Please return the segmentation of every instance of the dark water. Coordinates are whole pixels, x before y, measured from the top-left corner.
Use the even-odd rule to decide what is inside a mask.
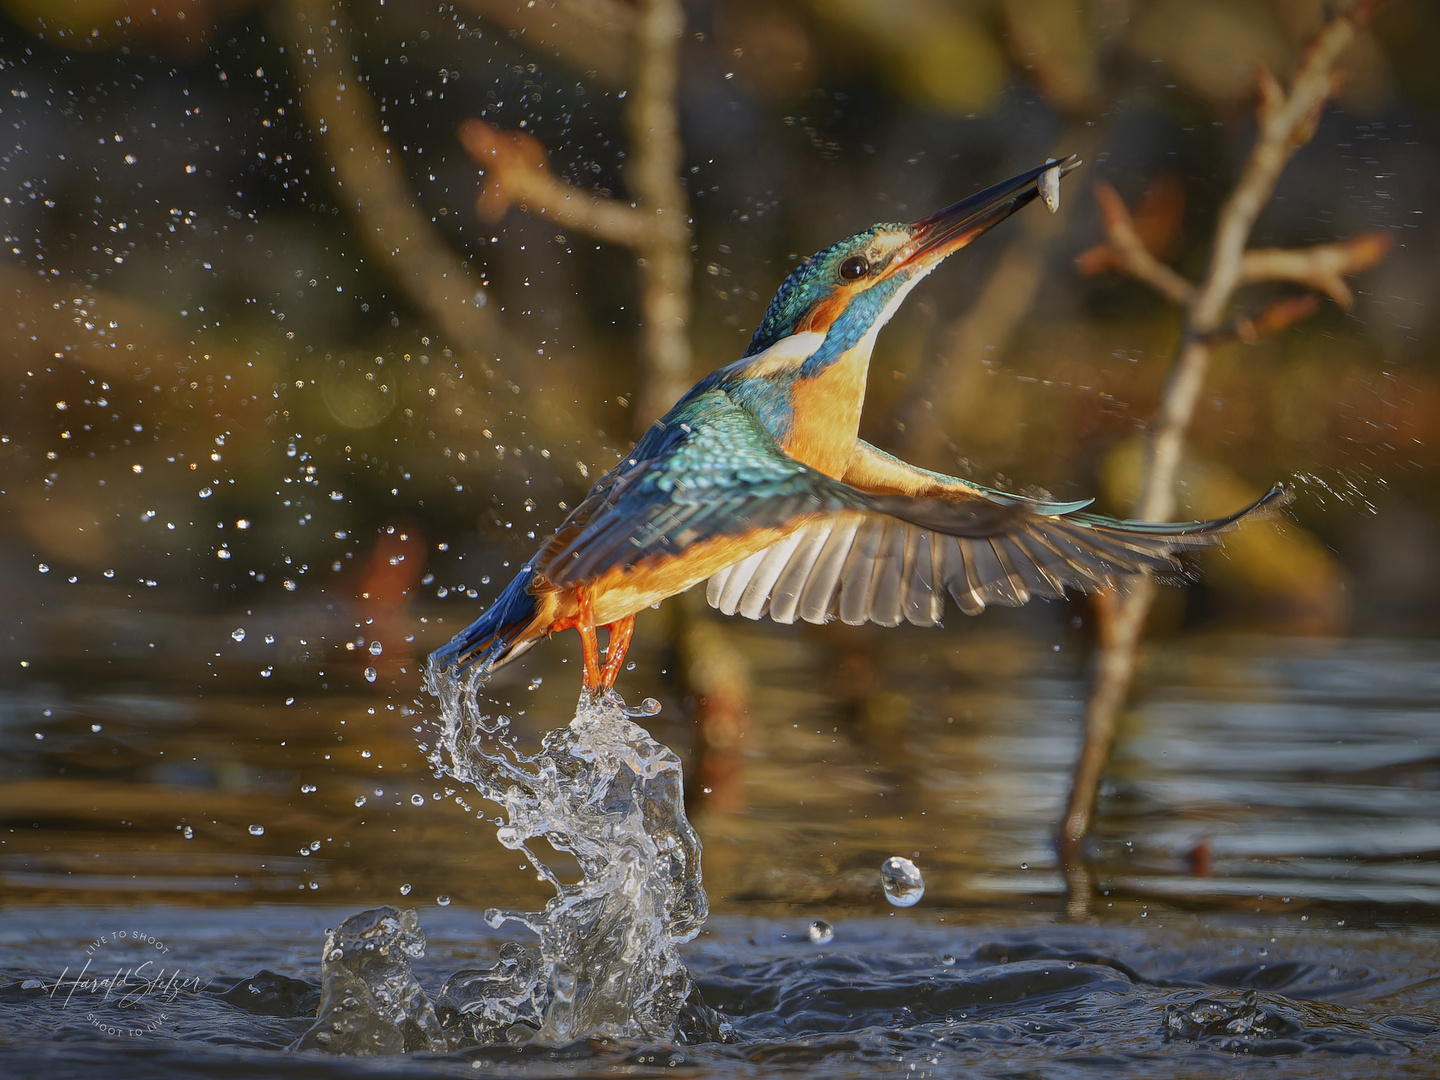
[[[1153,647],[1109,777],[1093,852],[1100,896],[1094,924],[1065,923],[1051,838],[1079,734],[1086,643],[1067,625],[1002,619],[937,633],[789,631],[735,624],[730,637],[752,673],[751,712],[724,755],[706,754],[670,681],[675,657],[641,647],[622,685],[659,693],[666,709],[650,728],[691,763],[692,802],[715,919],[684,952],[707,999],[736,1026],[734,1045],[489,1050],[381,1061],[330,1061],[282,1051],[313,1017],[324,927],[376,903],[414,904],[432,943],[416,971],[432,995],[450,972],[491,958],[500,939],[479,919],[483,908],[539,903],[549,893],[425,767],[415,659],[452,629],[443,606],[388,628],[382,664],[345,642],[377,634],[344,611],[278,610],[231,618],[43,614],[0,651],[6,671],[31,662],[0,694],[0,1047],[6,1075],[749,1075],[762,1074],[943,1076],[1231,1075],[1254,1069],[1303,1076],[1433,1072],[1440,987],[1440,645],[1430,642],[1193,639]],[[558,640],[494,690],[520,732],[533,734],[571,715],[576,663]],[[143,953],[175,980],[123,1004],[51,992],[85,968],[132,966]],[[878,867],[891,854],[914,859],[928,882],[919,906],[895,912],[883,902]],[[835,940],[817,947],[805,932],[817,916],[835,923]]]
[[[0,1052],[10,1075],[575,1076],[652,1074],[748,1076],[784,1069],[826,1076],[950,1076],[1232,1075],[1248,1067],[1279,1075],[1364,1076],[1380,1071],[1427,1075],[1440,1048],[1436,936],[1433,932],[1333,931],[1287,923],[1177,916],[1155,925],[1068,926],[1044,917],[837,919],[835,940],[823,947],[810,943],[804,921],[722,916],[685,952],[705,996],[734,1022],[738,1040],[728,1045],[628,1045],[594,1042],[559,1048],[487,1048],[446,1055],[340,1061],[283,1049],[310,1024],[318,997],[315,951],[324,924],[343,910],[263,906],[233,910],[143,906],[10,910],[4,923],[5,971],[0,977]],[[165,941],[165,964],[189,981],[168,996],[159,988],[124,1005],[72,985],[91,942],[119,928]],[[448,971],[493,957],[497,936],[474,913],[430,909],[424,913],[431,949],[416,971],[433,992]],[[112,959],[155,952],[153,944],[130,950],[107,943],[97,949]],[[131,1034],[108,1034],[96,1025],[124,1028]]]

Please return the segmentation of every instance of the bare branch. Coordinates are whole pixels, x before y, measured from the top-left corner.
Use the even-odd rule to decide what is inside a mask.
[[[538,138],[523,132],[506,132],[482,120],[469,120],[462,125],[457,133],[468,154],[481,167],[485,182],[476,204],[478,214],[488,221],[497,221],[513,206],[571,229],[591,231],[605,241],[638,249],[654,242],[657,231],[652,216],[609,196],[587,192],[556,177],[548,168],[546,153]]]
[[[300,85],[302,106],[309,126],[332,169],[332,181],[342,201],[358,222],[360,237],[371,259],[388,269],[414,306],[425,312],[457,349],[472,350],[482,342],[499,352],[503,338],[480,281],[437,234],[415,202],[399,150],[385,135],[375,105],[350,61],[350,48],[341,41],[345,28],[330,3],[319,0],[290,0],[276,9],[276,22],[290,46],[293,72]]]
[[[1377,0],[1363,0],[1346,13],[1329,21],[1314,38],[1287,95],[1272,74],[1262,69],[1259,75],[1258,135],[1242,176],[1222,209],[1209,271],[1195,300],[1190,322],[1196,333],[1205,334],[1217,329],[1234,289],[1240,284],[1245,246],[1259,212],[1268,201],[1281,171],[1297,149],[1310,140],[1324,106],[1336,87],[1332,67],[1377,6]]]
[[[1221,210],[1214,249],[1207,272],[1188,303],[1185,338],[1169,374],[1148,444],[1143,488],[1134,516],[1151,521],[1168,520],[1175,508],[1175,482],[1185,437],[1213,354],[1213,341],[1236,289],[1245,282],[1245,249],[1257,215],[1271,196],[1278,176],[1297,148],[1312,136],[1322,110],[1337,84],[1331,68],[1377,5],[1377,0],[1361,0],[1348,13],[1329,20],[1314,39],[1287,94],[1270,72],[1259,72],[1259,133],[1238,183]],[[1141,631],[1154,596],[1154,583],[1148,577],[1114,601],[1087,709],[1084,750],[1076,768],[1059,843],[1071,893],[1066,909],[1077,915],[1088,911],[1091,884],[1079,846],[1091,828],[1100,780],[1114,744],[1118,716],[1133,680]],[[1283,301],[1260,320],[1277,325],[1302,317],[1306,301]],[[1263,251],[1251,267],[1294,269],[1289,262]],[[1384,253],[1362,248],[1348,252],[1352,260]],[[1321,275],[1322,289],[1333,296],[1335,281]],[[1327,259],[1326,255],[1303,267],[1311,275]]]
[[[543,144],[527,133],[505,132],[481,120],[467,121],[458,132],[464,147],[485,173],[485,183],[477,202],[478,213],[495,221],[513,206],[570,228],[585,229],[609,242],[634,249],[641,272],[645,381],[635,418],[644,427],[663,412],[687,389],[692,359],[687,334],[691,284],[690,223],[687,199],[678,175],[684,157],[675,105],[678,76],[678,47],[685,19],[679,0],[643,0],[634,21],[634,78],[627,115],[632,141],[627,177],[637,203],[633,205],[565,183],[549,169]]]
[[[1108,243],[1083,254],[1076,261],[1082,273],[1097,273],[1106,269],[1116,269],[1149,285],[1175,303],[1183,306],[1190,303],[1195,293],[1195,286],[1155,257],[1144,242],[1128,209],[1115,189],[1104,181],[1097,181],[1094,191],[1101,210]]]
[[[684,12],[679,0],[641,0],[637,40],[636,74],[628,116],[632,148],[630,185],[641,207],[652,215],[658,235],[641,253],[642,291],[647,378],[636,416],[641,425],[660,415],[688,388],[691,360],[688,330],[691,279],[690,224],[687,198],[679,178],[684,159],[675,102],[678,82],[679,42],[684,30]]]
[[[1353,303],[1353,295],[1343,277],[1368,270],[1380,262],[1393,244],[1391,236],[1384,231],[1372,231],[1348,240],[1304,249],[1250,249],[1243,254],[1239,284],[1267,281],[1286,281],[1298,283],[1330,297],[1343,309],[1349,310]]]

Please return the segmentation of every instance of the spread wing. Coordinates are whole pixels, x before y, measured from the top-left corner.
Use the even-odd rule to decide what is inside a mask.
[[[604,477],[533,560],[530,568],[558,587],[594,580],[612,571],[661,566],[705,546],[710,553],[732,547],[743,557],[710,579],[709,602],[730,614],[821,622],[835,614],[847,622],[933,624],[940,619],[946,592],[965,612],[978,612],[988,603],[1021,604],[1033,596],[1059,597],[1067,588],[1090,589],[1108,584],[1118,575],[1176,569],[1173,551],[1206,544],[1236,520],[1170,525],[1130,523],[1079,512],[1077,504],[1047,503],[965,485],[933,486],[936,494],[906,495],[893,484],[871,492],[818,473],[783,453],[766,430],[718,386],[703,383],[645,435],[628,458]]]
[[[1176,571],[1178,550],[1208,546],[1249,512],[1287,497],[1279,485],[1258,502],[1225,519],[1198,523],[1152,523],[1124,521],[1082,511],[1086,503],[1051,503],[978,487],[961,479],[920,470],[861,443],[856,466],[846,477],[871,489],[864,511],[844,511],[808,521],[780,541],[711,577],[707,592],[708,603],[725,613],[792,623],[797,617],[817,624],[835,616],[848,623],[936,625],[942,619],[947,593],[963,613],[977,615],[988,605],[1019,606],[1033,597],[1059,598],[1069,589],[1085,592],[1115,584],[1116,578],[1137,573]]]

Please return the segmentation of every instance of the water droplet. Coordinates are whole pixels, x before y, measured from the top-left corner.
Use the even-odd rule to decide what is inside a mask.
[[[372,755],[372,751],[365,749],[360,752],[363,759],[369,759]],[[378,789],[376,793],[378,797],[378,795],[382,794]]]
[[[409,882],[402,884],[399,891],[402,896],[409,895],[412,889],[412,886]]]
[[[301,785],[301,791],[306,794],[313,793],[317,790],[317,785],[306,783]]]
[[[212,496],[213,491],[208,485],[198,492],[198,496],[203,499],[207,499]]]
[[[94,733],[100,733],[103,729],[103,725],[99,723],[92,723],[90,726],[90,730]]]
[[[1028,862],[1021,862],[1020,865],[1020,869],[1025,870],[1029,870]]]
[[[423,806],[425,802],[424,795],[418,794],[412,794],[410,800],[413,806]]]
[[[373,640],[369,645],[369,651],[371,655],[380,656],[383,651],[383,644],[378,640]]]
[[[443,894],[438,896],[436,901],[438,905],[443,907],[451,905],[451,897],[447,894]]]
[[[274,635],[267,633],[264,637],[264,642],[267,644],[273,644],[276,639]]]
[[[367,667],[364,671],[364,677],[367,682],[375,682],[378,676],[377,670],[373,667]]]
[[[50,572],[50,567],[44,563],[40,563],[38,566],[38,571],[43,574]]]
[[[231,635],[232,639],[237,642],[242,642],[246,636],[246,630],[243,628],[236,628]]]
[[[543,684],[543,677],[539,676],[532,678],[528,685],[527,689],[533,691],[540,688]]]
[[[253,836],[262,836],[265,832],[265,826],[257,824],[251,824],[248,829],[249,833]]]
[[[914,906],[922,897],[925,890],[924,880],[919,869],[911,860],[898,856],[892,856],[884,862],[880,871],[881,883],[887,899],[893,905],[899,907]]]
[[[193,839],[194,835],[193,827],[186,825],[181,831],[184,839]]]
[[[362,795],[357,797],[354,802],[355,807],[363,807],[367,801],[367,797]]]
[[[941,966],[952,967],[957,963],[956,957],[950,954],[944,954],[940,959]]]
[[[816,920],[809,925],[808,933],[810,941],[817,944],[826,944],[832,941],[834,937],[834,930],[832,925],[824,920]]]

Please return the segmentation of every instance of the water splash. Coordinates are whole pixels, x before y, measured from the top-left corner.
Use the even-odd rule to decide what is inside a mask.
[[[659,711],[653,700],[632,711],[615,695],[584,695],[569,726],[545,734],[540,751],[529,757],[515,747],[506,718],[486,716],[477,704],[478,677],[454,679],[431,672],[427,686],[442,702],[430,759],[438,773],[467,784],[506,813],[496,832],[502,846],[521,852],[557,893],[540,912],[490,910],[485,917],[495,928],[514,921],[538,935],[538,946],[508,943],[492,968],[459,972],[447,982],[440,999],[448,1034],[465,1042],[533,1041],[554,1046],[593,1036],[701,1041],[725,1037],[725,1024],[702,1004],[676,947],[697,935],[709,911],[701,878],[701,844],[684,813],[680,759],[630,719]],[[531,849],[535,837],[574,856],[581,870],[578,882],[566,884]]]
[[[1372,489],[1389,487],[1384,479],[1375,474],[1354,470],[1331,469],[1328,478],[1315,472],[1296,471],[1291,474],[1290,485],[1294,491],[1305,493],[1323,508],[1328,508],[1331,503],[1357,508],[1364,513],[1374,516],[1378,511],[1370,495]]]
[[[322,998],[315,1024],[291,1045],[294,1050],[318,1050],[333,1054],[360,1055],[390,1054],[416,1050],[445,1051],[447,1044],[435,1011],[410,969],[409,960],[423,955],[426,942],[414,910],[386,906],[351,915],[336,929],[329,932],[322,961]]]

